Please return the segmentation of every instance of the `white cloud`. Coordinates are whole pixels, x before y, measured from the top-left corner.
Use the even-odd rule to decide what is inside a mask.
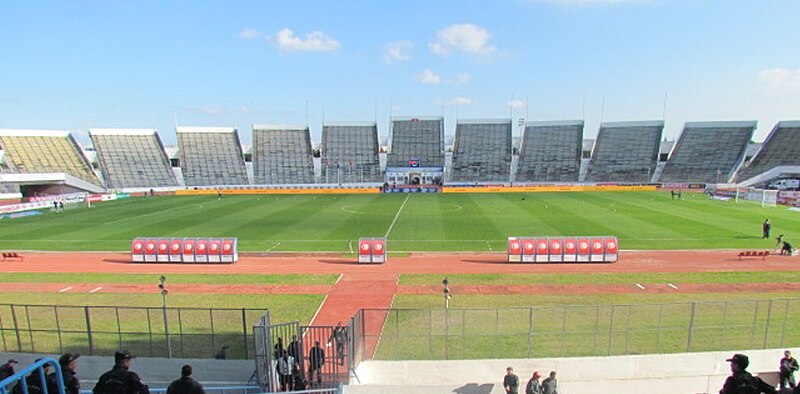
[[[192,107],[188,108],[189,111],[198,113],[211,116],[215,116],[229,113],[229,111],[225,108],[217,106],[204,106],[202,107]]]
[[[461,73],[457,75],[456,83],[459,84],[465,84],[469,82],[470,80],[470,74],[466,73]]]
[[[248,39],[257,39],[263,37],[263,33],[256,29],[252,28],[243,28],[239,34],[240,39],[241,38]]]
[[[455,24],[438,31],[436,41],[429,43],[429,47],[433,53],[443,56],[447,56],[451,51],[458,51],[475,55],[488,55],[494,53],[496,50],[494,46],[489,45],[491,34],[485,29],[479,26],[472,24],[466,23],[464,24]]]
[[[452,104],[462,106],[475,104],[473,99],[466,97],[456,97],[452,100]]]
[[[303,38],[296,36],[294,32],[288,28],[284,28],[278,32],[274,40],[281,52],[331,52],[336,50],[341,46],[339,42],[333,38],[327,36],[323,33],[319,31],[314,31],[309,33]]]
[[[431,71],[426,69],[418,75],[418,79],[421,83],[426,84],[439,84],[442,82],[442,78],[438,75]]]
[[[384,60],[387,64],[391,64],[395,62],[401,62],[410,61],[412,58],[410,52],[413,46],[412,42],[404,41],[394,42],[388,43],[385,47],[386,50],[384,56]]]
[[[511,100],[507,102],[507,104],[510,108],[517,109],[521,109],[525,107],[525,102],[521,100]]]
[[[758,77],[759,81],[768,89],[775,92],[790,91],[800,89],[800,69],[776,68],[766,69],[759,72]]]

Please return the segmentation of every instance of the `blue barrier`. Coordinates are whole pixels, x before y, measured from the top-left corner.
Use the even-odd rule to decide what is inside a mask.
[[[15,384],[21,384],[23,394],[28,394],[26,378],[30,373],[38,372],[43,393],[48,394],[65,394],[63,382],[63,376],[60,366],[56,360],[52,358],[44,358],[27,366],[18,372],[0,382],[0,394],[10,394]],[[44,371],[46,365],[53,365],[58,385],[56,393],[47,393],[46,377]]]
[[[219,387],[204,387],[204,391],[208,394],[273,394],[271,393],[264,393],[259,386],[223,386]],[[340,388],[332,388],[330,389],[320,389],[297,391],[291,392],[294,394],[336,394],[340,393]],[[149,390],[151,394],[166,393],[166,388],[152,388]],[[92,390],[80,390],[80,394],[92,394]]]

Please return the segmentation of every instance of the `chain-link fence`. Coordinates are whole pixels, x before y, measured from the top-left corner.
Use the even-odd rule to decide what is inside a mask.
[[[683,302],[658,304],[541,306],[526,308],[466,309],[372,309],[359,311],[354,320],[359,329],[355,338],[357,362],[365,359],[398,360],[428,360],[596,356],[792,347],[800,345],[800,331],[793,329],[793,322],[800,314],[800,299],[773,299],[767,300]]]
[[[92,355],[112,355],[117,349],[126,349],[141,357],[211,358],[223,346],[229,346],[228,357],[238,359],[253,359],[253,345],[250,328],[264,313],[264,309],[174,308],[142,307],[126,307],[0,304],[0,340],[3,352],[20,352],[58,354],[70,352]]]

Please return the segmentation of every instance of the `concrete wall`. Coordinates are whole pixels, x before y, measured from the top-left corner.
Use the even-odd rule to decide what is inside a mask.
[[[717,393],[730,373],[729,364],[724,361],[736,352],[717,352],[603,357],[450,361],[369,361],[361,363],[356,372],[360,381],[345,387],[345,394],[404,394],[452,393],[467,394],[503,394],[502,379],[507,366],[512,366],[520,378],[521,392],[534,370],[546,377],[551,370],[557,371],[561,394],[591,393],[598,394],[640,393],[645,391],[649,394],[702,393]],[[777,370],[784,349],[740,351],[750,356],[750,366],[748,370],[777,385]]]
[[[255,362],[251,360],[180,359],[147,358],[141,357],[133,360],[131,371],[135,372],[142,378],[143,382],[153,388],[166,387],[171,381],[180,377],[181,367],[187,363],[193,367],[193,377],[207,387],[216,386],[245,385],[255,369]],[[92,389],[100,375],[110,370],[114,362],[113,357],[81,356],[78,360],[78,367],[77,374],[81,381],[81,389]],[[0,363],[5,363],[8,359],[13,358],[19,361],[17,370],[31,363],[36,359],[45,356],[52,357],[57,360],[60,355],[23,354],[19,353],[0,353]]]

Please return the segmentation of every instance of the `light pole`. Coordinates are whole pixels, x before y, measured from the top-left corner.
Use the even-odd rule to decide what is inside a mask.
[[[446,276],[442,282],[442,283],[444,287],[443,289],[443,293],[445,302],[445,308],[449,310],[449,301],[451,298],[449,287],[448,288],[449,282]]]
[[[172,358],[171,340],[169,334],[169,329],[167,307],[166,299],[168,292],[165,285],[166,279],[165,275],[161,275],[159,279],[159,286],[160,292],[162,296],[162,306],[165,335],[167,343],[168,351],[168,358]]]

